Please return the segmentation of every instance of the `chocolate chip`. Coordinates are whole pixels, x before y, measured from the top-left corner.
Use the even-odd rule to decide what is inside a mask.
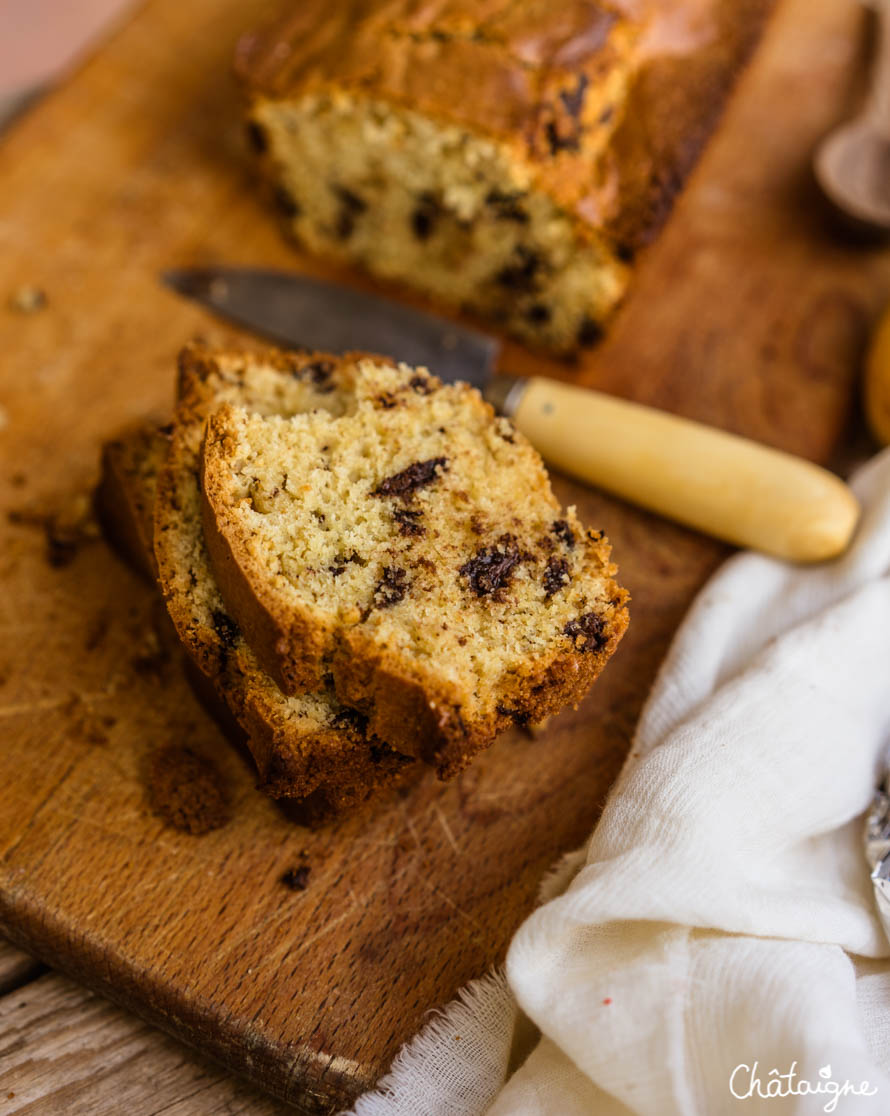
[[[585,92],[589,84],[589,80],[586,74],[582,73],[579,77],[577,84],[574,90],[560,92],[560,98],[567,112],[571,116],[577,120],[580,116],[583,108]]]
[[[585,317],[580,325],[577,336],[577,343],[581,346],[589,346],[595,344],[602,338],[603,332],[601,325],[593,319],[589,317]]]
[[[309,378],[316,386],[322,386],[326,385],[334,371],[335,365],[333,361],[323,360],[319,360],[311,363],[303,367],[303,374]]]
[[[268,139],[264,128],[257,121],[249,121],[246,126],[246,136],[249,144],[254,151],[258,154],[262,154],[266,152],[268,148]]]
[[[568,622],[563,629],[563,633],[572,639],[576,651],[587,653],[599,651],[606,645],[607,639],[603,633],[603,621],[596,613],[588,613],[574,620]]]
[[[527,195],[521,191],[505,192],[493,188],[486,196],[485,200],[487,204],[495,209],[495,217],[500,220],[508,220],[523,224],[528,224],[530,215],[517,202]]]
[[[429,193],[423,193],[420,198],[418,203],[411,216],[411,222],[413,233],[418,240],[425,241],[432,235],[441,212],[441,207],[435,196]]]
[[[392,607],[401,601],[405,596],[409,585],[407,573],[404,569],[393,567],[386,567],[383,571],[383,575],[374,590],[373,597],[375,606],[382,609]]]
[[[280,877],[280,882],[293,891],[302,891],[306,889],[311,869],[309,865],[304,864],[288,870]]]
[[[357,552],[353,550],[349,556],[339,555],[332,564],[327,568],[334,578],[339,577],[345,570],[348,564],[354,563],[362,565],[361,560]]]
[[[212,613],[212,621],[214,629],[221,642],[225,648],[232,648],[240,636],[240,631],[237,625],[226,613],[219,609],[214,609]]]
[[[399,508],[393,513],[393,517],[399,527],[399,532],[402,536],[411,537],[418,537],[425,535],[425,528],[419,521],[422,516],[421,511],[404,508]]]
[[[367,730],[368,721],[366,716],[352,708],[342,707],[330,719],[329,724],[336,729],[364,735]]]
[[[533,324],[547,324],[551,319],[551,312],[548,306],[542,303],[534,303],[525,311],[525,316],[528,321]]]
[[[334,191],[339,198],[345,209],[352,213],[357,215],[366,211],[368,206],[366,201],[353,191],[345,187],[337,185],[333,187]]]
[[[570,550],[575,546],[575,536],[571,528],[566,520],[561,519],[553,522],[551,529],[552,533],[558,537]]]
[[[509,707],[503,703],[496,704],[496,710],[499,715],[509,717],[517,727],[527,728],[530,723],[530,716],[528,713],[515,709]]]
[[[448,459],[444,456],[414,463],[398,473],[384,479],[371,493],[376,496],[393,496],[407,500],[413,492],[434,482],[441,472],[448,471]]]
[[[587,531],[587,536],[589,540],[594,542],[599,541],[604,537],[604,532],[601,530],[593,530],[591,529]]]
[[[319,394],[329,394],[335,390],[334,385],[330,382],[336,366],[334,361],[328,360],[321,360],[306,362],[295,356],[288,359],[288,367],[291,373],[295,378],[311,382]]]
[[[546,126],[545,131],[549,148],[551,154],[555,155],[563,150],[578,151],[580,146],[580,136],[575,126],[569,134],[561,135],[554,121],[549,121]]]
[[[519,245],[516,250],[517,261],[500,269],[494,277],[497,283],[512,290],[523,292],[533,292],[536,286],[536,278],[541,266],[541,260],[538,254],[525,246]]]
[[[635,249],[633,245],[625,242],[619,242],[615,248],[616,255],[620,261],[629,264],[633,262],[635,258]]]
[[[400,401],[394,393],[390,392],[381,392],[374,400],[375,404],[380,408],[386,410],[390,410],[395,408],[399,405]]]
[[[275,204],[280,213],[289,218],[296,218],[301,212],[301,208],[297,202],[287,189],[280,185],[274,190],[273,199]]]
[[[428,395],[437,390],[430,377],[418,373],[413,376],[407,385],[417,393],[423,395]]]
[[[346,240],[351,237],[355,229],[355,220],[353,215],[344,209],[338,216],[335,228],[336,236],[341,240]]]
[[[550,151],[554,155],[563,150],[575,151],[579,150],[582,130],[580,119],[583,110],[585,94],[590,81],[586,74],[581,74],[574,89],[560,92],[559,97],[565,114],[547,122],[545,132]]]
[[[482,548],[459,569],[459,574],[467,578],[470,588],[478,598],[498,593],[510,584],[515,569],[522,557],[514,537],[509,535],[503,535],[495,545]]]
[[[549,560],[545,570],[543,582],[545,590],[546,599],[550,599],[558,590],[568,583],[570,579],[568,562],[564,559],[553,556]]]

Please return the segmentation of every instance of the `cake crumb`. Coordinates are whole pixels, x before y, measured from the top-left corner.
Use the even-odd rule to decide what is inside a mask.
[[[9,308],[17,313],[26,314],[35,313],[45,308],[48,302],[45,292],[39,287],[29,284],[23,284],[11,292],[8,301]]]
[[[280,882],[293,891],[302,891],[306,889],[311,869],[306,863],[288,870],[280,877]]]
[[[12,525],[36,527],[44,531],[46,542],[45,558],[52,568],[64,568],[72,563],[82,547],[99,539],[100,529],[94,515],[90,498],[82,492],[69,499],[63,507],[56,511],[47,511],[28,508],[11,509],[6,516]]]
[[[228,790],[215,764],[187,747],[176,745],[167,745],[156,750],[149,760],[147,783],[148,800],[152,812],[171,828],[194,835],[201,835],[222,827],[230,820],[230,800]]]

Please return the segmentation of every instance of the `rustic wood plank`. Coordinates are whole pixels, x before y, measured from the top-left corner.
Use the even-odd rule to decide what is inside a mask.
[[[56,974],[48,974],[0,1000],[0,1109],[5,1115],[38,1113],[42,1116],[117,1116],[124,1111],[146,1116],[240,1116],[276,1116],[293,1110],[225,1073],[185,1047],[104,1000]]]
[[[46,290],[47,307],[31,316],[0,310],[4,359],[0,368],[0,506],[20,514],[0,524],[0,715],[5,739],[0,755],[0,927],[16,942],[311,1113],[328,1113],[374,1082],[429,1010],[500,958],[546,867],[587,835],[626,752],[638,712],[668,642],[691,598],[726,550],[591,491],[560,481],[560,495],[609,532],[633,599],[631,631],[588,701],[553,721],[539,740],[508,735],[458,780],[444,787],[428,776],[372,813],[312,834],[298,828],[253,788],[253,773],[194,702],[149,591],[95,539],[48,562],[46,527],[58,509],[70,512],[95,478],[99,443],[125,421],[170,405],[175,349],[192,333],[232,336],[158,285],[156,273],[166,266],[218,261],[304,267],[335,275],[289,251],[254,193],[244,166],[229,60],[236,35],[278,0],[155,0],[71,82],[15,127],[0,146],[0,295],[28,282]],[[845,0],[784,0],[769,36],[665,234],[643,259],[633,294],[607,343],[574,369],[506,345],[504,367],[574,378],[825,459],[837,443],[849,413],[858,357],[871,320],[890,292],[890,253],[834,240],[809,177],[809,153],[821,133],[849,110],[861,14]],[[169,831],[148,811],[143,771],[155,747],[182,741],[213,759],[231,792],[233,815],[227,827],[200,838]],[[304,856],[312,871],[306,892],[289,892],[279,877]]]
[[[45,970],[45,966],[27,954],[0,939],[0,997],[21,987],[42,974]]]

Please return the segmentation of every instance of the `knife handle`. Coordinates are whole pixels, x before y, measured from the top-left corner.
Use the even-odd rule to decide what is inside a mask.
[[[815,562],[835,557],[847,547],[859,517],[860,508],[851,490],[835,475],[807,461],[732,434],[658,410],[586,389],[542,378],[524,380],[499,377],[495,393],[503,402],[503,409],[549,463],[560,470],[681,523],[731,543],[794,561]]]

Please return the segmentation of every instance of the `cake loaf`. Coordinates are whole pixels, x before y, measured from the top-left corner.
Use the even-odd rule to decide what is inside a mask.
[[[315,690],[331,677],[339,700],[368,718],[369,732],[402,753],[416,754],[451,776],[510,723],[534,723],[581,699],[612,654],[627,625],[626,592],[615,583],[604,533],[586,530],[554,497],[543,462],[527,440],[465,384],[443,384],[424,370],[367,358],[339,361],[334,391],[313,410],[261,412],[242,403],[219,406],[208,418],[202,456],[204,537],[220,594],[263,666],[291,694]]]
[[[272,186],[272,195],[290,234],[313,253],[357,264],[377,275],[419,288],[435,298],[493,319],[518,337],[564,353],[595,341],[626,289],[633,253],[653,235],[703,144],[774,0],[431,0],[301,0],[273,27],[243,37],[235,63],[248,95],[248,137]]]

